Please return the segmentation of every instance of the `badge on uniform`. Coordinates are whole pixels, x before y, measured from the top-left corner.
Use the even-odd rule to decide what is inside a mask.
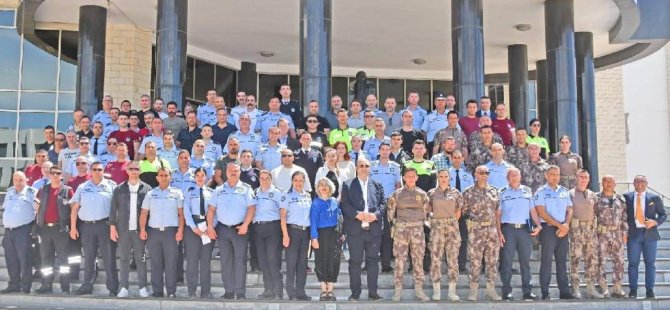
[[[416,195],[415,199],[416,199],[417,202],[420,202],[421,200],[421,196],[420,195]]]
[[[243,193],[244,189],[242,188],[237,188],[236,191],[238,193]]]
[[[252,136],[251,134],[250,139],[252,142],[255,138],[255,136],[253,135]]]
[[[295,108],[291,108],[291,112],[294,113],[295,112]]]
[[[316,163],[317,163],[318,158],[316,157],[317,156],[313,157],[313,162]]]
[[[392,166],[391,168],[390,166],[389,171],[393,173],[394,172],[394,168]]]
[[[273,198],[274,194],[275,193],[269,193],[268,197],[271,198]]]
[[[282,202],[286,200],[286,196],[282,196],[281,200]]]
[[[256,176],[251,176],[251,178],[250,178],[252,182],[255,182],[256,180]]]

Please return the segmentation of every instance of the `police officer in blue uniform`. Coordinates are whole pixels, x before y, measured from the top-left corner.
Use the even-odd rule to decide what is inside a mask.
[[[460,151],[457,150],[452,153],[452,165],[449,169],[450,177],[450,186],[457,189],[459,192],[463,192],[467,188],[474,185],[474,179],[473,177],[463,163],[464,157]],[[467,257],[468,230],[466,225],[467,215],[464,214],[459,220],[459,229],[461,237],[461,246],[459,252],[458,265],[459,263],[459,271],[463,272],[467,271],[466,267]]]
[[[291,178],[291,187],[281,199],[280,208],[282,239],[282,243],[285,248],[286,270],[286,291],[290,300],[311,300],[311,297],[306,294],[305,287],[307,272],[307,254],[309,249],[310,239],[310,230],[309,232],[310,220],[311,196],[305,189],[305,182],[309,182],[307,177],[302,171],[295,171]]]
[[[264,169],[270,171],[277,167],[281,166],[281,160],[282,156],[281,151],[287,147],[279,143],[280,129],[277,127],[270,127],[268,135],[269,139],[267,143],[260,146],[257,153],[255,157],[256,163],[256,167],[260,169]]]
[[[151,281],[153,293],[152,297],[164,297],[163,277],[165,276],[165,287],[168,298],[175,298],[177,289],[178,243],[183,239],[184,223],[184,214],[183,210],[184,196],[179,189],[169,186],[171,179],[171,173],[169,169],[163,167],[158,169],[157,178],[159,185],[147,193],[141,207],[140,222],[140,238],[147,241],[147,245],[151,259]]]
[[[539,188],[536,192],[534,198],[538,215],[542,218],[542,229],[539,235],[539,239],[541,247],[540,282],[541,291],[543,300],[549,300],[549,285],[551,280],[552,262],[552,257],[556,264],[556,276],[560,295],[559,299],[575,299],[570,291],[569,286],[567,270],[567,258],[569,246],[569,223],[572,217],[572,201],[568,189],[558,184],[560,179],[560,167],[551,164],[545,173],[547,183]]]
[[[27,178],[23,172],[18,171],[13,174],[13,186],[8,189],[4,201],[3,225],[5,229],[5,233],[2,242],[9,278],[8,287],[4,289],[0,292],[4,294],[17,292],[30,293],[32,282],[32,269],[31,242],[30,235],[35,218],[35,203],[37,203],[37,190],[27,185]]]
[[[291,135],[294,136],[294,132],[295,128],[292,118],[288,115],[284,113],[280,112],[280,103],[278,97],[274,97],[270,99],[268,106],[269,106],[269,111],[265,112],[259,116],[257,120],[256,125],[255,131],[260,134],[263,142],[268,142],[268,130],[272,127],[277,126],[277,122],[281,119],[286,119],[289,123],[289,128],[293,131]]]
[[[186,272],[186,281],[188,288],[188,294],[189,298],[195,297],[198,283],[201,289],[200,298],[212,299],[210,291],[211,287],[211,256],[213,248],[213,241],[203,245],[203,236],[206,236],[207,231],[206,227],[207,223],[206,218],[208,207],[214,194],[214,190],[206,186],[207,174],[203,167],[195,169],[195,186],[189,188],[185,194],[184,203],[184,216],[187,230],[184,234],[185,249],[187,265]]]
[[[80,236],[85,256],[84,266],[85,270],[83,283],[75,293],[77,295],[92,294],[95,277],[95,261],[99,250],[101,252],[106,273],[106,285],[110,295],[115,297],[118,292],[118,276],[116,269],[115,248],[111,245],[110,234],[110,229],[108,222],[111,206],[111,199],[116,183],[103,177],[103,168],[101,162],[94,162],[90,168],[92,179],[79,186],[71,200],[70,231],[70,237],[75,240]],[[78,226],[78,219],[81,224]]]
[[[180,150],[177,160],[178,162],[178,169],[173,170],[171,179],[170,186],[175,187],[181,190],[184,195],[186,194],[189,188],[196,186],[195,179],[194,169],[191,168],[190,163],[190,156],[188,150]]]
[[[515,253],[518,254],[522,282],[523,300],[534,300],[538,299],[532,292],[530,265],[530,257],[532,249],[532,237],[537,236],[542,228],[535,207],[532,190],[528,187],[521,184],[521,174],[517,168],[513,167],[507,171],[508,185],[499,190],[500,207],[497,211],[499,229],[502,233],[500,239],[502,244],[500,273],[503,285],[502,290],[503,300],[512,300],[511,288],[512,266]],[[528,223],[532,223],[535,227],[531,229]]]
[[[237,163],[229,163],[226,168],[227,182],[217,187],[210,203],[207,217],[208,229],[207,233],[210,238],[218,240],[221,256],[221,271],[225,292],[223,299],[246,299],[246,282],[248,238],[247,233],[254,216],[256,203],[252,188],[239,180],[241,168]]]
[[[240,129],[229,136],[234,137],[238,139],[240,146],[239,150],[243,150],[247,149],[253,153],[251,154],[256,154],[261,143],[261,136],[255,133],[251,127],[250,129],[251,117],[248,113],[242,113],[239,118],[240,125]],[[223,153],[228,153],[228,146],[226,145],[223,149]]]
[[[263,274],[264,292],[257,297],[261,299],[275,299],[279,300],[283,299],[283,283],[281,271],[281,250],[280,203],[283,193],[272,184],[272,176],[269,171],[264,170],[259,173],[260,186],[256,191],[256,210],[253,225],[255,243],[260,268]]]

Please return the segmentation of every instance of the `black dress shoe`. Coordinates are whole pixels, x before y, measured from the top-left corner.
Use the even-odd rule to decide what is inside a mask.
[[[383,299],[382,297],[375,293],[376,294],[369,294],[368,299],[372,301],[378,301]]]
[[[213,295],[210,293],[201,293],[200,298],[203,299],[213,299]]]
[[[311,297],[306,295],[301,295],[303,296],[297,296],[297,300],[304,301],[311,301],[312,299]]]
[[[382,273],[388,273],[386,274],[393,272],[394,269],[391,267],[382,267]]]
[[[359,296],[351,295],[348,298],[349,301],[357,301],[359,300]]]
[[[51,294],[53,291],[53,289],[51,285],[42,285],[40,288],[35,291],[35,293],[40,294]]]
[[[8,287],[0,291],[0,294],[5,294],[21,292],[19,288],[14,288]]]
[[[224,299],[230,300],[234,299],[235,296],[234,293],[226,293],[221,297]]]
[[[514,299],[512,294],[510,293],[506,294],[503,294],[502,299],[502,300],[509,301],[513,301]]]
[[[67,295],[71,294],[70,293],[70,286],[68,285],[61,285],[61,290],[62,294]]]
[[[637,289],[630,289],[630,291],[628,295],[629,298],[637,298]]]
[[[264,292],[258,295],[258,299],[264,300],[273,299],[275,296],[274,292],[270,291],[264,291]]]
[[[464,273],[468,271],[466,267],[462,266],[463,267],[459,266],[459,271],[460,273]]]
[[[193,299],[197,297],[197,294],[194,292],[188,292],[188,297],[189,299]]]
[[[538,296],[532,293],[528,293],[530,294],[524,294],[523,296],[523,300],[538,300]]]
[[[163,298],[164,296],[165,295],[161,292],[155,292],[151,294],[151,297],[158,298]]]
[[[646,298],[652,299],[655,298],[655,294],[654,294],[653,290],[647,290],[646,293]]]
[[[548,292],[544,293],[546,292],[543,292],[542,295],[541,299],[544,300],[550,300],[550,296]]]
[[[566,292],[568,293],[563,293],[559,295],[559,299],[567,300],[574,299],[575,299],[574,295],[572,293]]]
[[[245,294],[236,294],[235,297],[236,300],[246,300],[246,298]]]
[[[29,288],[25,289],[23,289],[20,291],[24,294],[29,294],[31,293],[31,289]]]
[[[92,294],[92,288],[88,287],[85,287],[83,286],[74,292],[74,295],[87,295]]]

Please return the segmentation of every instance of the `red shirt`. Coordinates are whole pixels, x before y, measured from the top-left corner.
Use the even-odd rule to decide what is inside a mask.
[[[125,161],[121,162],[117,161],[111,161],[107,163],[104,171],[110,175],[110,179],[119,184],[123,182],[127,181],[128,177],[126,170],[127,164],[128,166],[129,161]]]
[[[81,176],[79,175],[75,176],[68,181],[67,185],[71,187],[73,191],[76,191],[78,187],[79,186],[93,177],[90,173],[85,174],[87,175]]]
[[[32,186],[34,182],[42,178],[42,173],[41,168],[38,164],[33,164],[26,167],[24,172],[27,178],[27,185]]]
[[[491,126],[494,133],[498,133],[502,139],[505,146],[512,145],[513,137],[513,131],[516,127],[515,122],[510,119],[494,119]]]
[[[111,133],[108,138],[115,138],[119,142],[123,142],[127,145],[128,149],[128,155],[132,161],[134,157],[135,152],[134,147],[134,142],[140,142],[142,137],[140,134],[132,130],[122,131],[118,130]]]
[[[472,118],[465,116],[466,117],[462,117],[459,121],[459,125],[466,135],[466,137],[470,137],[471,133],[478,130],[479,128],[479,118],[476,117]]]
[[[44,219],[44,222],[48,224],[51,223],[57,223],[59,220],[59,215],[57,206],[58,198],[58,193],[60,192],[60,188],[52,188],[50,185],[48,188],[49,192]],[[73,192],[71,188],[68,194],[68,197],[73,197]]]

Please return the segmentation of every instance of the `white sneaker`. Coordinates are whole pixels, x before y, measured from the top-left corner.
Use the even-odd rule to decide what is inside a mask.
[[[125,288],[121,288],[117,295],[117,297],[122,298],[127,298],[129,295],[129,293],[127,289]]]
[[[139,296],[145,298],[149,297],[149,292],[148,292],[146,287],[144,287],[139,290]]]

